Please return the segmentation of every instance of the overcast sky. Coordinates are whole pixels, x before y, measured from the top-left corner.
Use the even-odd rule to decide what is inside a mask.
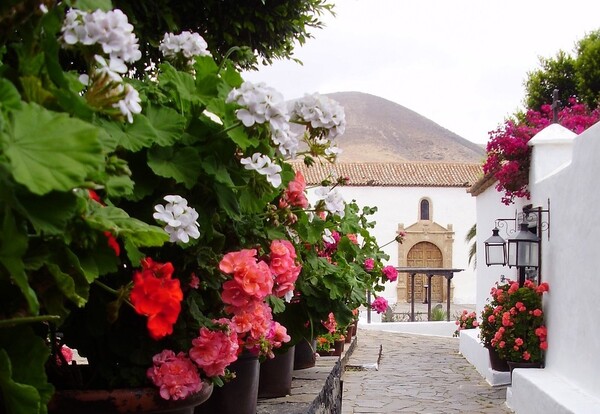
[[[522,106],[526,73],[538,67],[538,56],[553,57],[561,49],[572,53],[576,41],[600,27],[600,0],[329,0],[335,3],[336,17],[325,15],[326,28],[313,32],[314,38],[295,50],[295,56],[304,62],[303,66],[290,61],[280,61],[255,73],[244,73],[244,79],[254,82],[262,81],[280,91],[287,100],[314,92],[325,93],[347,91],[359,91],[379,96],[407,107],[465,138],[477,143],[487,143],[488,131],[496,128],[506,117]]]

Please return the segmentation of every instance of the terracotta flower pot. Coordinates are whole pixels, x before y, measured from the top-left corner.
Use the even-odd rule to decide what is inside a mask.
[[[134,413],[189,414],[193,414],[194,408],[207,400],[213,391],[213,385],[206,382],[198,393],[193,394],[182,400],[165,400],[160,396],[157,388],[136,388],[105,390],[57,390],[48,405],[48,414],[100,414],[113,413],[117,414]]]

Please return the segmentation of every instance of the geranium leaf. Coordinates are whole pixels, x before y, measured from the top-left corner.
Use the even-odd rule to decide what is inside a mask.
[[[19,202],[27,214],[27,217],[31,222],[38,234],[55,235],[62,235],[68,222],[72,219],[75,213],[77,204],[75,195],[70,192],[57,192],[55,191],[43,196],[37,196],[30,194],[19,195]],[[52,205],[52,209],[47,207]]]
[[[235,142],[243,151],[249,147],[254,146],[254,144],[248,136],[242,124],[240,126],[227,131],[227,134],[233,142]]]
[[[39,413],[43,414],[47,412],[46,406],[53,392],[53,386],[48,383],[44,367],[45,362],[49,356],[49,350],[41,338],[35,335],[30,326],[18,326],[13,328],[0,330],[0,390],[3,397],[5,407],[10,413],[19,414]]]
[[[176,71],[169,63],[164,63],[160,65],[160,70],[159,81],[160,85],[170,97],[178,106],[179,110],[184,113],[188,113],[192,105],[201,102],[195,93],[196,89],[194,77],[188,73]]]
[[[121,134],[114,128],[110,131],[119,136],[119,145],[128,150],[136,152],[143,148],[147,148],[152,146],[158,138],[156,132],[148,118],[141,114],[137,114],[132,124],[125,125],[122,130],[123,134]]]
[[[176,179],[176,181],[184,184],[187,188],[191,188],[196,184],[200,171],[200,167],[202,160],[195,148],[191,147],[177,148],[153,148],[148,153],[148,166],[159,176]]]
[[[109,231],[121,238],[128,240],[136,246],[156,247],[161,245],[170,238],[168,235],[161,227],[153,226],[131,217],[123,210],[119,208],[108,206],[98,208],[85,218],[86,222],[93,228],[103,231]],[[153,207],[149,205],[149,210]]]
[[[198,80],[199,79],[211,74],[216,75],[219,69],[213,58],[209,56],[195,56],[194,68],[196,72]],[[197,82],[200,83],[200,81]]]
[[[5,79],[0,79],[0,107],[10,110],[16,110],[21,108],[21,99],[20,95],[18,91],[12,83]]]
[[[87,299],[89,292],[89,284],[85,283],[77,284],[73,276],[62,271],[58,265],[54,263],[47,263],[46,266],[51,275],[54,277],[55,285],[62,293],[78,307],[83,307],[87,301]]]
[[[169,146],[176,142],[183,134],[186,123],[186,119],[175,110],[167,107],[161,107],[151,106],[144,112],[154,130],[155,136],[155,144],[161,146]]]
[[[214,156],[209,156],[202,160],[201,166],[205,172],[215,178],[219,182],[228,186],[233,187],[235,186],[231,177],[225,165],[221,163],[217,162]]]
[[[36,294],[29,284],[27,276],[22,258],[27,249],[28,243],[27,236],[18,230],[13,216],[9,209],[6,209],[1,232],[0,233],[0,264],[6,268],[10,275],[12,280],[18,287],[21,291],[27,302],[29,310],[32,315],[37,315],[39,312],[39,303]]]
[[[109,176],[105,184],[106,194],[110,197],[117,197],[129,195],[133,194],[133,190],[135,184],[129,175],[121,175],[119,176]]]
[[[6,154],[9,159],[14,179],[35,194],[42,195],[54,190],[67,191],[83,185],[88,174],[96,170],[104,160],[101,147],[97,139],[98,131],[94,126],[74,118],[70,118],[67,114],[51,112],[35,104],[24,104],[22,109],[13,112],[6,144]]]
[[[215,192],[219,201],[219,204],[228,215],[233,218],[240,218],[240,207],[238,203],[238,199],[235,193],[229,188],[215,183]]]
[[[98,9],[104,11],[108,11],[112,10],[113,6],[111,0],[75,0],[75,7],[81,10],[92,12]]]

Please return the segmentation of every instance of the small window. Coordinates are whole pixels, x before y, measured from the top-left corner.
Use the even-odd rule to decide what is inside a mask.
[[[429,200],[426,199],[422,199],[420,203],[420,220],[430,220],[430,205]]]

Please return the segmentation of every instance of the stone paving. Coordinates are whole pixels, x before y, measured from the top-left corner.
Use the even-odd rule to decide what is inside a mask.
[[[469,363],[458,352],[458,339],[452,338],[374,331],[359,328],[356,345],[343,376],[343,395],[342,414],[390,413],[501,414],[512,412],[505,405],[506,387],[491,387]],[[380,355],[378,370],[373,369]]]

